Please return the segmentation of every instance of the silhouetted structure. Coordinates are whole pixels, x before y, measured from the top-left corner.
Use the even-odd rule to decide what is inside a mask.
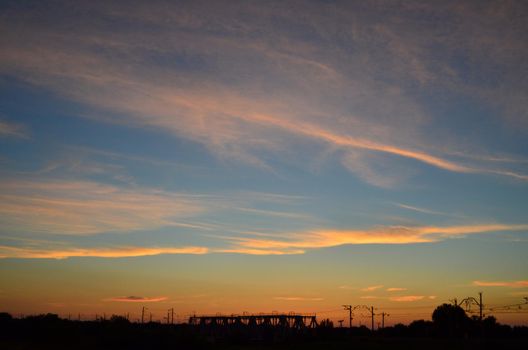
[[[88,350],[97,349],[124,349],[128,350],[159,349],[233,349],[241,350],[257,348],[262,349],[273,347],[284,349],[300,348],[307,349],[407,349],[482,349],[486,348],[501,349],[528,349],[528,327],[514,327],[498,324],[494,317],[487,317],[480,322],[478,316],[474,319],[462,317],[459,307],[443,304],[436,309],[432,321],[416,320],[408,326],[401,324],[379,329],[373,332],[364,326],[349,328],[334,328],[332,322],[327,319],[323,320],[314,329],[316,315],[271,314],[232,316],[194,316],[195,325],[183,324],[169,324],[158,322],[140,323],[140,319],[136,322],[129,322],[126,317],[114,315],[107,319],[99,318],[95,321],[83,321],[63,319],[54,314],[48,314],[15,318],[6,313],[0,313],[0,349],[51,349],[55,350],[70,349]],[[461,319],[465,328],[456,327],[452,329],[462,332],[451,332],[452,322],[458,323]],[[288,326],[280,327],[281,316],[290,320]],[[304,328],[294,328],[301,327],[299,319],[304,321]],[[200,320],[204,320],[206,326],[200,327]],[[230,326],[226,327],[221,324],[225,321]]]
[[[288,314],[259,314],[257,315],[239,315],[221,316],[217,315],[213,316],[191,316],[189,319],[189,325],[202,326],[217,327],[221,326],[225,327],[232,326],[245,326],[252,327],[263,326],[289,328],[298,329],[309,328],[313,328],[317,327],[316,315]]]

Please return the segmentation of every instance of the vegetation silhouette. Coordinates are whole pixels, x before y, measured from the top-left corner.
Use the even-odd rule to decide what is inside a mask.
[[[99,319],[95,321],[82,321],[62,319],[57,314],[45,314],[14,319],[9,313],[0,312],[0,349],[153,349],[164,348],[181,349],[214,348],[227,349],[276,348],[337,349],[348,347],[379,349],[390,347],[394,349],[443,349],[447,347],[454,349],[480,348],[487,346],[503,349],[513,349],[528,348],[528,327],[501,325],[492,315],[482,320],[468,317],[462,308],[452,305],[444,304],[437,307],[432,314],[432,320],[415,320],[408,325],[398,324],[373,331],[364,326],[351,328],[345,327],[335,327],[332,321],[328,319],[321,320],[316,328],[298,328],[267,325],[220,325],[163,324],[158,322],[138,323],[130,322],[125,316],[113,315],[108,319]]]
[[[452,337],[457,336],[462,336],[468,333],[472,324],[472,320],[467,316],[465,312],[460,306],[449,304],[442,304],[435,309],[432,315],[433,324],[437,335]]]

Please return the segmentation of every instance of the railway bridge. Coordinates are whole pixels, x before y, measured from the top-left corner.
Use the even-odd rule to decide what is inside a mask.
[[[315,314],[308,315],[304,314],[286,313],[288,314],[271,313],[273,314],[259,314],[227,315],[219,315],[191,316],[189,319],[189,324],[197,326],[220,327],[240,327],[244,326],[251,327],[275,327],[296,329],[313,328],[317,327],[317,322]]]

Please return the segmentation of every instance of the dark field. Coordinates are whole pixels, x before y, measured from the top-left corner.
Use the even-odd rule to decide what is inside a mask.
[[[528,349],[528,339],[454,339],[418,338],[350,337],[346,339],[330,340],[322,340],[315,338],[273,342],[268,343],[255,341],[240,344],[223,341],[214,342],[206,339],[191,341],[180,341],[176,339],[159,339],[153,333],[151,337],[124,339],[116,337],[87,337],[64,340],[36,339],[29,337],[24,339],[20,338],[0,341],[0,349],[122,349],[258,349],[374,349],[421,349]]]

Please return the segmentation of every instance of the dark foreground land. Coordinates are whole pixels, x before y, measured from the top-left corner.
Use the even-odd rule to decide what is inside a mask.
[[[364,327],[351,328],[333,328],[331,324],[326,323],[314,328],[301,329],[259,326],[253,327],[243,326],[239,327],[174,325],[155,323],[138,324],[129,322],[120,316],[113,317],[109,320],[89,321],[68,321],[51,314],[15,319],[4,315],[0,320],[0,349],[161,349],[309,349],[450,349],[528,349],[528,327],[510,327],[494,323],[440,324],[429,321],[415,321],[410,326],[398,325],[373,332]]]

